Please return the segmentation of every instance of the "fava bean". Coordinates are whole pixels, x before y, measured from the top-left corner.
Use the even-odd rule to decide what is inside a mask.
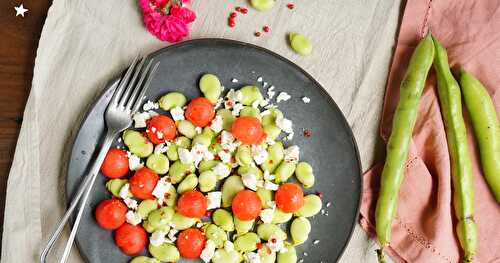
[[[295,52],[301,55],[306,56],[312,53],[312,44],[310,40],[305,36],[301,34],[297,33],[290,33],[289,36],[290,45]]]
[[[236,118],[237,117],[233,116],[231,111],[227,109],[221,109],[217,111],[217,115],[221,116],[221,117],[223,121],[223,129],[227,131],[231,131],[231,129],[232,125]]]
[[[148,249],[152,256],[159,260],[163,262],[177,262],[180,258],[180,254],[178,250],[174,245],[166,243],[164,243],[159,246],[155,246],[151,244],[150,243]]]
[[[144,256],[137,256],[139,257],[135,257],[129,262],[132,263],[161,263],[160,261],[154,258],[152,258]]]
[[[217,209],[212,216],[213,223],[220,227],[225,231],[230,232],[234,231],[234,227],[233,217],[231,213],[223,209]]]
[[[126,179],[111,179],[106,183],[106,187],[108,191],[112,193],[114,197],[120,197],[120,191],[124,185],[128,183],[128,180]]]
[[[212,138],[202,133],[202,134],[195,135],[192,141],[192,145],[201,144],[207,146],[207,147],[211,145],[212,141]]]
[[[287,181],[293,174],[295,170],[296,166],[297,165],[293,162],[289,162],[284,160],[281,163],[276,169],[275,174],[277,183],[283,183]]]
[[[157,209],[158,204],[155,200],[147,199],[142,201],[141,202],[138,206],[137,211],[137,213],[140,215],[142,219],[146,219],[150,213],[151,212]]]
[[[192,144],[190,139],[184,136],[180,136],[175,139],[175,143],[178,147],[188,149],[190,148]]]
[[[189,228],[196,224],[196,221],[197,223],[199,219],[195,218],[189,218],[182,215],[178,213],[175,213],[172,217],[171,224],[174,229],[179,230],[184,230]]]
[[[232,201],[235,195],[239,192],[245,189],[241,177],[236,175],[235,175],[227,177],[222,186],[221,193],[222,191],[222,206],[225,207],[230,207],[232,203]]]
[[[253,163],[253,159],[251,149],[252,148],[248,145],[242,145],[238,146],[235,156],[235,158],[237,162],[240,166],[247,166]]]
[[[288,222],[292,217],[293,215],[293,213],[286,213],[276,208],[274,211],[273,219],[272,219],[271,223],[274,224],[279,224]]]
[[[178,146],[175,144],[173,143],[168,146],[166,154],[169,160],[172,161],[177,161],[179,159],[178,152]]]
[[[212,263],[238,263],[242,261],[242,257],[238,252],[234,250],[230,251],[226,251],[225,249],[217,249],[212,259]]]
[[[199,86],[200,90],[208,100],[214,104],[217,103],[218,99],[220,96],[222,91],[222,87],[220,82],[216,75],[210,74],[204,74],[201,78],[199,82]]]
[[[295,172],[296,177],[298,181],[302,183],[305,188],[311,188],[314,184],[315,180],[313,172],[313,169],[311,165],[305,162],[299,162],[297,165]]]
[[[297,261],[297,257],[295,248],[291,245],[286,245],[285,248],[286,248],[286,252],[281,253],[278,253],[277,258],[277,263],[296,263]]]
[[[177,188],[177,192],[180,194],[181,194],[188,191],[194,190],[198,184],[198,177],[194,174],[189,174],[184,178],[178,186]]]
[[[309,194],[311,195],[306,195],[304,198],[304,203],[303,207],[298,210],[295,214],[296,216],[301,217],[311,217],[319,213],[322,207],[322,202],[320,197],[319,197],[315,194]]]
[[[164,201],[167,205],[172,207],[175,206],[177,199],[178,195],[176,190],[174,186],[171,186],[166,196]]]
[[[170,92],[163,96],[159,99],[159,105],[163,110],[168,111],[173,108],[176,107],[182,107],[186,104],[187,100],[187,99],[182,93],[176,92]]]
[[[172,219],[175,212],[173,208],[171,207],[163,207],[158,209],[151,211],[150,212],[147,218],[148,218],[149,225],[155,229],[156,229],[162,226],[168,225],[168,224]]]
[[[212,160],[203,160],[199,163],[198,168],[199,173],[204,173],[202,172],[208,171],[212,169],[218,164],[220,163],[220,161]]]
[[[184,164],[178,160],[174,162],[170,168],[168,173],[171,178],[171,183],[176,184],[182,181],[187,174],[191,174],[195,170],[194,165],[188,165]]]
[[[276,119],[284,117],[282,112],[280,110],[276,109],[269,109],[269,114],[264,115],[262,118],[262,124],[263,126],[272,124],[276,124]]]
[[[238,219],[237,217],[234,217],[234,223],[235,229],[238,235],[241,235],[249,232],[253,227],[255,220],[249,220],[247,221]]]
[[[257,244],[260,243],[260,239],[257,234],[253,233],[254,232],[249,232],[237,237],[234,243],[234,246],[237,251],[244,252],[249,252],[253,251],[257,249]]]
[[[281,133],[282,130],[276,125],[274,124],[266,124],[268,125],[263,125],[263,129],[266,134],[270,139],[275,140],[278,138]]]
[[[261,201],[263,209],[264,208],[270,208],[269,203],[269,202],[273,200],[274,193],[273,192],[273,191],[258,187],[256,192],[259,197]]]
[[[284,158],[284,148],[282,143],[281,142],[277,142],[274,144],[269,146],[267,150],[268,152],[268,158],[261,166],[263,170],[267,170],[272,174],[275,170],[280,164]]]
[[[148,220],[144,220],[142,224],[143,228],[147,231],[145,232],[152,233],[156,230],[153,226],[152,227]]]
[[[199,183],[199,187],[202,192],[208,192],[214,190],[216,186],[217,182],[217,176],[211,171],[205,171],[200,174],[198,179]]]
[[[122,136],[124,143],[129,149],[130,152],[138,156],[138,157],[145,158],[147,157],[153,152],[154,148],[153,144],[145,137],[139,132],[137,131],[131,130],[127,130],[125,131],[124,131]]]
[[[241,103],[247,106],[249,106],[256,101],[260,101],[264,99],[258,87],[254,86],[245,86],[240,89],[242,96]]]
[[[240,116],[247,116],[254,117],[260,120],[261,120],[260,110],[251,106],[245,106],[240,112]]]
[[[303,217],[299,217],[295,219],[292,222],[290,229],[290,233],[295,246],[304,243],[308,238],[309,234],[311,230],[311,226],[310,221]]]
[[[275,263],[276,259],[276,252],[272,251],[266,244],[264,247],[258,250],[258,253],[260,257],[260,262],[263,263]]]
[[[268,241],[271,236],[273,236],[282,240],[286,240],[287,238],[287,234],[277,225],[276,224],[264,223],[265,224],[260,224],[257,228],[257,233],[260,238],[260,239]]]
[[[252,7],[260,11],[265,11],[270,9],[274,6],[275,2],[275,0],[250,0]]]
[[[146,162],[146,166],[158,174],[165,174],[168,172],[169,168],[169,161],[167,157],[163,154],[153,154],[148,157]]]
[[[214,224],[208,224],[206,228],[205,229],[205,234],[207,238],[213,241],[217,248],[223,248],[225,243],[228,240],[227,235],[225,231],[221,228]]]
[[[244,176],[242,175],[248,174],[252,174],[256,176],[257,180],[262,180],[263,178],[263,173],[258,167],[254,166],[240,166],[237,171],[239,175]]]
[[[190,139],[191,139],[197,134],[196,131],[196,127],[194,124],[187,120],[179,120],[177,123],[177,129],[179,133]]]

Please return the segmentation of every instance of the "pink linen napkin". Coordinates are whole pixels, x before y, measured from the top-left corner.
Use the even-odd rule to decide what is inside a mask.
[[[452,204],[452,189],[448,148],[436,88],[435,74],[432,69],[427,84],[421,99],[419,113],[413,134],[406,174],[399,193],[397,216],[393,222],[391,245],[387,251],[396,262],[423,262],[427,263],[440,262],[460,262],[462,253],[455,231],[456,221]],[[398,102],[400,84],[410,56],[418,42],[430,29],[435,37],[447,48],[451,66],[463,65],[466,70],[473,74],[488,88],[500,117],[500,0],[412,0],[407,2],[388,83],[381,126],[381,136],[386,141],[390,133],[393,113]],[[474,163],[475,217],[478,228],[478,247],[476,253],[475,262],[486,263],[500,262],[500,205],[496,202],[485,181],[479,165],[479,158],[467,112],[464,107],[464,112],[472,158]],[[364,184],[360,223],[367,232],[374,234],[374,212],[378,194],[380,175],[384,163],[378,163],[363,176]]]

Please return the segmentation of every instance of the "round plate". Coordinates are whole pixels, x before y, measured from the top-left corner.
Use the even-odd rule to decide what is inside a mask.
[[[240,87],[246,84],[262,85],[256,81],[260,75],[270,85],[275,85],[277,92],[285,91],[293,97],[289,101],[279,103],[279,107],[294,124],[295,136],[287,145],[297,145],[301,148],[300,159],[308,162],[313,166],[317,184],[310,191],[322,192],[325,213],[311,218],[312,229],[308,242],[297,247],[298,258],[303,258],[305,262],[332,262],[340,258],[350,238],[357,219],[361,193],[361,167],[355,139],[341,111],[325,90],[306,72],[290,61],[266,49],[245,43],[221,39],[197,39],[170,46],[153,53],[151,57],[161,63],[148,91],[147,98],[156,101],[161,95],[171,91],[181,91],[190,99],[201,95],[197,84],[202,73],[212,73],[217,75],[226,89]],[[73,146],[69,164],[67,182],[67,196],[71,197],[96,155],[105,129],[103,114],[117,81],[113,81],[98,99],[88,113],[82,124]],[[76,240],[81,254],[88,262],[99,263],[124,263],[130,260],[114,244],[113,233],[100,228],[95,221],[93,212],[99,201],[111,197],[105,188],[105,177],[99,175],[86,210],[82,219]],[[303,136],[303,129],[312,130],[312,137],[308,138]],[[311,98],[311,103],[306,104],[300,99],[304,96]],[[199,262],[196,260],[181,260],[178,262]],[[231,83],[232,78],[239,79],[238,83]],[[330,202],[330,207],[325,206]],[[303,256],[306,251],[308,256]]]

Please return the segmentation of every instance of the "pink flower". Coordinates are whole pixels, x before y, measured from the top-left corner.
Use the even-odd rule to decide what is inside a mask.
[[[148,31],[162,41],[177,42],[188,36],[189,30],[187,24],[193,22],[196,18],[196,14],[188,8],[182,7],[176,4],[174,0],[139,0],[139,5],[142,10],[144,23]],[[189,0],[182,0],[183,3],[189,3]]]
[[[184,21],[184,22],[188,24],[193,22],[196,18],[196,14],[191,10],[187,8],[183,7],[181,7],[178,5],[173,5],[170,10],[170,14],[173,16],[177,17]]]

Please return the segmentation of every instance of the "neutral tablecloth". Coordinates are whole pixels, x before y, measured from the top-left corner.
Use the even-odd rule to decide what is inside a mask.
[[[37,262],[40,251],[57,222],[64,212],[65,197],[64,186],[68,156],[78,125],[90,104],[109,79],[118,74],[137,53],[147,53],[167,45],[153,37],[144,29],[136,1],[110,0],[54,0],[47,17],[38,47],[31,92],[25,109],[24,118],[8,182],[2,249],[2,262]],[[394,45],[401,6],[401,0],[360,0],[338,1],[327,0],[295,1],[296,8],[292,11],[286,8],[287,1],[278,1],[276,8],[264,13],[251,10],[248,15],[239,17],[237,27],[233,29],[226,26],[228,12],[237,5],[247,5],[244,0],[193,0],[192,4],[199,17],[191,26],[191,38],[216,37],[235,39],[256,44],[276,52],[294,61],[315,77],[328,91],[342,110],[352,128],[359,147],[364,171],[371,166],[379,144],[378,127],[386,80]],[[376,262],[374,255],[375,243],[357,226],[341,262]],[[285,34],[291,31],[306,33],[312,39],[315,49],[310,57],[300,57],[291,51],[285,41]],[[265,24],[270,25],[271,32],[260,38],[253,37],[253,32],[260,29]],[[76,249],[72,254],[71,262],[82,262]],[[62,250],[60,245],[55,253]]]

